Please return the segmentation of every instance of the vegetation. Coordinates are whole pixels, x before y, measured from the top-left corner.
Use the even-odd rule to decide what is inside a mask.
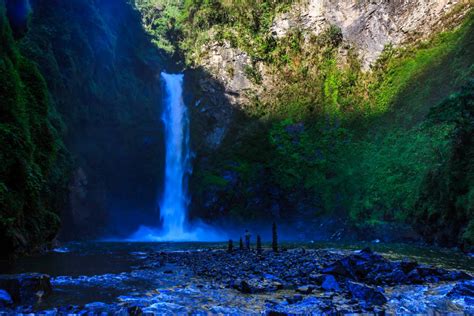
[[[134,0],[135,7],[139,10],[142,15],[142,22],[146,30],[152,37],[152,42],[159,48],[170,54],[175,54],[179,41],[181,16],[184,2],[177,0]]]
[[[220,149],[202,171],[199,167],[195,182],[202,183],[201,172],[213,175],[213,185],[208,180],[203,188],[214,188],[218,193],[220,208],[229,206],[228,215],[243,221],[265,217],[274,202],[271,191],[279,191],[279,202],[286,210],[279,216],[299,216],[303,214],[288,209],[297,208],[296,204],[306,203],[312,211],[304,216],[316,216],[344,211],[337,216],[347,216],[356,225],[383,225],[387,222],[412,224],[431,241],[442,244],[465,243],[472,244],[472,223],[468,224],[470,208],[461,205],[469,204],[472,173],[468,161],[472,160],[472,152],[455,148],[460,141],[459,129],[468,130],[472,123],[469,119],[453,118],[439,114],[434,121],[432,112],[443,106],[454,107],[466,103],[471,86],[465,84],[474,77],[473,14],[468,14],[461,26],[401,48],[387,47],[370,71],[364,71],[353,48],[342,47],[343,40],[340,28],[332,26],[318,36],[305,36],[301,30],[293,29],[282,39],[274,39],[268,31],[275,15],[288,7],[289,3],[279,4],[266,1],[257,8],[243,2],[244,10],[236,2],[216,1],[192,1],[181,21],[182,38],[181,46],[190,63],[197,63],[206,52],[201,50],[206,40],[225,41],[247,53],[254,63],[263,63],[270,75],[271,84],[265,86],[266,92],[254,97],[244,108],[244,118],[235,121]],[[231,191],[222,176],[236,165],[252,172],[238,172],[239,183]],[[450,180],[456,173],[467,174],[458,187],[442,187],[441,182]],[[256,84],[263,82],[261,76],[251,64],[245,70],[247,77]],[[339,52],[342,48],[348,52],[343,61]],[[449,96],[457,91],[466,98]],[[443,190],[449,190],[450,195],[442,197]],[[461,128],[457,121],[469,122]],[[464,139],[463,146],[471,146]]]
[[[55,5],[54,11],[46,1],[34,5],[29,30],[19,43],[22,53],[37,64],[46,81],[55,107],[60,114],[64,123],[64,140],[73,157],[73,171],[80,169],[86,178],[86,192],[77,197],[78,202],[70,204],[73,210],[66,210],[63,220],[64,230],[63,238],[94,238],[103,234],[108,225],[114,225],[114,220],[119,220],[138,209],[144,210],[143,214],[154,212],[156,190],[160,183],[161,171],[156,166],[161,164],[158,105],[161,99],[160,90],[156,82],[156,76],[165,62],[164,54],[155,48],[142,27],[139,13],[132,9],[127,1],[68,1]],[[134,215],[124,222],[124,228],[128,223],[130,231],[140,219]]]
[[[0,0],[0,143],[0,244],[6,251],[28,250],[54,238],[59,226],[59,210],[64,209],[71,164],[63,139],[74,156],[74,167],[83,167],[89,177],[90,211],[82,229],[103,224],[103,204],[135,186],[137,202],[129,209],[142,209],[147,199],[154,206],[156,182],[162,175],[149,173],[159,165],[159,133],[156,129],[156,105],[160,97],[153,85],[156,72],[169,56],[183,58],[187,67],[198,66],[206,56],[208,43],[226,43],[245,52],[252,61],[243,71],[254,85],[267,84],[261,94],[248,96],[250,101],[236,114],[219,149],[196,166],[193,181],[199,206],[213,193],[219,209],[204,208],[209,217],[226,216],[242,221],[274,217],[285,217],[331,215],[347,218],[355,225],[377,226],[389,222],[412,224],[430,241],[442,244],[474,245],[474,150],[473,146],[474,50],[474,16],[470,12],[460,26],[402,48],[387,47],[369,71],[365,71],[354,49],[347,46],[338,26],[329,26],[322,34],[310,36],[302,30],[292,28],[284,38],[273,37],[269,30],[276,16],[292,7],[293,0],[133,0],[149,37],[145,36],[136,20],[139,16],[120,1],[93,2],[71,1],[52,9],[41,3],[29,21],[33,27],[13,32],[5,15],[4,1]],[[273,250],[278,251],[276,225],[273,224]],[[147,44],[150,38],[163,54]],[[133,174],[120,174],[116,170],[134,170]],[[235,70],[230,67],[226,71],[232,75]]]
[[[168,57],[150,43],[150,38],[143,30],[138,12],[134,11],[126,1],[68,1],[55,4],[53,11],[48,1],[36,1],[31,8],[28,1],[0,1],[0,34],[1,38],[0,57],[0,164],[0,232],[2,255],[30,251],[49,242],[57,235],[61,212],[62,238],[93,238],[104,233],[105,226],[114,222],[114,217],[127,217],[125,209],[155,211],[155,196],[161,174],[156,165],[161,165],[158,105],[161,98],[156,76]],[[78,189],[70,180],[79,172],[82,178]],[[135,216],[131,216],[127,223],[134,229],[134,221],[141,221]],[[5,12],[5,2],[10,6]],[[28,16],[16,16],[23,12]]]
[[[0,95],[1,102],[0,113],[0,141],[2,148],[0,155],[0,243],[2,250],[2,256],[17,252],[30,251],[53,239],[59,228],[59,210],[63,207],[68,178],[68,156],[61,139],[60,121],[51,104],[45,81],[36,66],[21,54],[15,41],[5,11],[4,3],[0,1],[0,39],[1,43],[0,56]]]

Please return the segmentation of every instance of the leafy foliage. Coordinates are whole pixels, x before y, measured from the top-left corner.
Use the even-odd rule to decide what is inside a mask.
[[[36,66],[21,54],[13,38],[10,26],[6,18],[4,4],[0,1],[0,38],[2,45],[0,52],[0,97],[2,101],[0,111],[0,143],[2,148],[0,155],[0,242],[4,255],[20,251],[29,251],[50,240],[55,236],[59,227],[59,211],[63,205],[68,176],[68,154],[65,149],[60,136],[61,131],[54,127],[57,116],[50,104],[50,100],[45,81]]]
[[[465,165],[472,157],[458,154],[456,162],[452,162],[459,140],[457,123],[449,119],[433,121],[431,111],[443,103],[448,108],[464,101],[442,101],[474,76],[473,15],[468,13],[463,24],[452,31],[436,34],[427,40],[414,43],[403,48],[388,46],[370,71],[363,71],[360,60],[353,49],[344,47],[347,53],[342,60],[340,52],[343,39],[340,28],[331,26],[319,36],[310,36],[295,28],[282,38],[276,39],[269,35],[269,28],[276,13],[286,9],[290,3],[278,4],[265,1],[252,4],[240,1],[245,10],[235,1],[188,1],[185,5],[187,13],[182,21],[183,39],[181,47],[190,60],[199,63],[200,49],[208,39],[226,41],[248,53],[254,62],[263,62],[273,81],[263,96],[255,97],[244,108],[246,118],[235,123],[219,151],[206,166],[206,172],[219,175],[229,169],[230,161],[254,171],[249,173],[238,172],[239,183],[234,192],[229,192],[225,186],[218,190],[221,204],[233,206],[226,214],[239,218],[251,219],[267,213],[275,190],[280,191],[280,204],[295,209],[307,195],[315,197],[307,203],[318,204],[324,213],[333,214],[342,210],[356,224],[376,224],[390,221],[413,223],[423,232],[422,224],[433,227],[427,235],[437,236],[436,231],[444,224],[449,227],[441,233],[454,232],[460,236],[433,237],[433,241],[446,244],[462,240],[472,244],[472,224],[465,221],[471,209],[458,206],[471,203],[472,193],[464,180],[463,189],[445,188],[456,203],[441,202],[440,173],[444,169],[446,182],[455,168]],[[249,66],[245,73],[257,84],[262,81]],[[297,196],[299,200],[291,200],[295,192],[306,192]],[[462,167],[470,178],[473,170]],[[452,208],[459,215],[451,219]],[[218,188],[215,184],[206,187]]]

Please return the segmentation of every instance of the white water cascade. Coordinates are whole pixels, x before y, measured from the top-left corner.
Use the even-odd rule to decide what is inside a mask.
[[[186,179],[191,170],[190,165],[189,130],[189,122],[187,110],[183,100],[183,74],[171,74],[161,73],[161,77],[164,81],[166,90],[165,106],[162,118],[165,128],[165,174],[164,193],[159,203],[160,209],[160,215],[163,225],[163,233],[167,236],[182,239],[186,234],[185,228],[188,202],[187,192]]]
[[[164,190],[158,202],[162,226],[161,229],[143,226],[129,239],[136,241],[209,241],[222,240],[220,234],[210,227],[201,223],[195,223],[191,226],[187,221],[187,215],[189,200],[187,189],[187,178],[191,172],[191,153],[189,142],[189,121],[188,112],[183,99],[183,74],[169,74],[162,72],[161,77],[165,91],[164,105],[162,119],[164,124],[165,146],[165,165]]]

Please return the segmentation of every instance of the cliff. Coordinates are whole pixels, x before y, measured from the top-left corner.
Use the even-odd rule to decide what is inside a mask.
[[[156,218],[155,200],[161,181],[163,164],[161,123],[159,119],[161,108],[161,90],[158,75],[168,62],[168,56],[154,46],[140,23],[140,15],[125,1],[104,0],[96,1],[62,1],[26,0],[1,2],[2,16],[2,58],[7,57],[9,69],[1,81],[6,93],[17,93],[17,97],[4,104],[2,94],[2,107],[17,115],[22,131],[16,143],[14,138],[4,136],[2,143],[2,162],[5,168],[1,173],[2,193],[2,240],[7,250],[4,254],[30,252],[56,238],[61,224],[61,239],[92,239],[109,234],[129,234],[140,224]],[[13,77],[18,84],[18,91],[8,84]],[[21,140],[26,146],[21,152],[15,148]],[[10,124],[7,118],[2,117],[2,124]],[[14,134],[18,130],[4,129]],[[4,11],[10,20],[5,20]]]
[[[434,113],[448,104],[464,107],[473,87],[469,83],[473,75],[472,1],[289,1],[262,3],[229,1],[185,2],[173,8],[183,13],[177,15],[172,30],[179,40],[173,47],[177,54],[182,54],[192,70],[188,71],[194,147],[197,153],[191,185],[193,214],[213,221],[222,220],[245,223],[273,218],[290,223],[305,238],[420,240],[418,233],[431,242],[447,245],[472,244],[472,223],[468,225],[471,206],[470,202],[472,170],[466,156],[460,157],[456,144],[462,144],[462,151],[470,152],[469,142],[460,140],[472,125],[459,125],[465,115],[458,112],[456,119]],[[458,184],[441,189],[440,183],[446,182],[458,166],[464,170]],[[442,189],[449,193],[450,199],[441,198]],[[448,99],[454,93],[458,93],[458,99]]]

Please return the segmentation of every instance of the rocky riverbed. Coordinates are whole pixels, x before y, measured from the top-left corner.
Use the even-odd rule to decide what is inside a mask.
[[[474,288],[473,277],[467,272],[447,270],[417,263],[413,260],[391,261],[367,248],[348,255],[344,255],[325,250],[314,250],[296,249],[277,253],[270,251],[236,251],[229,253],[217,251],[186,253],[161,253],[156,256],[156,260],[173,263],[185,266],[204,279],[210,279],[226,287],[235,289],[245,294],[277,293],[281,290],[286,290],[284,295],[277,296],[274,300],[267,301],[267,312],[274,311],[278,312],[345,313],[380,312],[386,310],[386,305],[389,301],[386,291],[393,291],[393,287],[404,285],[428,285],[452,282],[460,282],[448,293],[446,297],[466,299],[469,305],[474,303],[472,293]]]
[[[106,313],[113,314],[160,314],[167,313],[200,314],[204,313],[231,314],[283,314],[390,313],[474,313],[474,282],[469,272],[447,269],[419,263],[412,259],[390,260],[368,249],[353,251],[345,250],[296,248],[275,253],[270,250],[228,252],[222,249],[179,249],[163,251],[155,246],[140,247],[127,244],[100,248],[96,253],[90,254],[75,252],[56,253],[46,260],[49,266],[59,258],[75,268],[60,268],[56,261],[55,269],[60,272],[50,278],[41,274],[8,275],[0,277],[0,314],[29,313],[56,314]],[[94,270],[84,270],[83,262],[97,265]],[[31,264],[22,266],[21,271],[31,269]],[[38,267],[39,272],[49,272]],[[14,282],[15,277],[21,281]]]

